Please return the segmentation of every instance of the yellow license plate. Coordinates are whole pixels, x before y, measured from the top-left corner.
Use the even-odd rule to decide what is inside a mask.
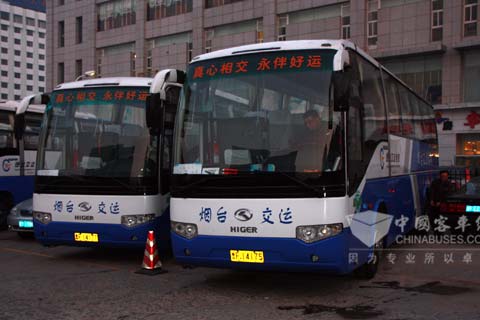
[[[239,250],[230,250],[230,260],[233,262],[255,263],[264,263],[264,255],[263,251],[259,251]]]
[[[75,234],[74,232],[74,237],[75,241],[80,242],[99,242],[99,239],[98,234],[94,233],[80,233],[76,232]]]

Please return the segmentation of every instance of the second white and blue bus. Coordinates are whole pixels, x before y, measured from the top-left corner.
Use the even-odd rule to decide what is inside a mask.
[[[201,55],[193,59],[189,66],[176,120],[174,161],[171,189],[171,232],[174,255],[179,263],[193,265],[270,270],[309,271],[343,274],[357,270],[360,274],[371,276],[375,273],[381,248],[392,244],[397,236],[413,230],[416,217],[422,213],[426,201],[427,189],[438,169],[437,136],[432,107],[376,61],[350,42],[337,40],[306,40],[256,44],[227,49]]]

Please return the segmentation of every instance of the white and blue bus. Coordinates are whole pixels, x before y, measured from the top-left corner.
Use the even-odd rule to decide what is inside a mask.
[[[40,138],[33,203],[35,236],[44,245],[106,246],[131,247],[143,247],[149,230],[154,230],[162,245],[169,243],[169,218],[168,214],[170,162],[173,130],[161,137],[158,130],[149,130],[146,124],[146,103],[151,87],[162,93],[166,88],[173,87],[179,92],[182,86],[176,81],[177,70],[165,70],[154,78],[99,78],[58,85],[49,96]],[[171,102],[164,98],[160,103],[177,105],[178,94]]]
[[[414,227],[415,217],[421,214],[426,201],[427,189],[438,167],[437,136],[432,107],[376,61],[350,42],[334,40],[312,40],[265,43],[237,47],[201,55],[193,59],[189,67],[176,119],[173,173],[171,180],[171,232],[174,255],[179,263],[218,267],[300,271],[304,270],[343,274],[356,270],[370,277],[376,270],[381,247],[390,245],[398,234],[409,232]]]
[[[32,197],[33,193],[36,154],[42,117],[45,107],[41,105],[31,105],[27,108],[23,107],[28,99],[19,102],[13,101],[6,101],[0,102],[0,162],[1,166],[0,173],[0,227],[4,225],[6,221],[2,221],[8,214],[10,209],[16,204]]]

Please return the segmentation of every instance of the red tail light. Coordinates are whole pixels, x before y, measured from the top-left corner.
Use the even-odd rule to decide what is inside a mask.
[[[223,174],[226,175],[237,175],[239,171],[238,169],[228,168],[224,168],[223,170]]]
[[[440,208],[440,209],[442,212],[451,213],[464,213],[466,209],[466,204],[464,203],[441,203]]]

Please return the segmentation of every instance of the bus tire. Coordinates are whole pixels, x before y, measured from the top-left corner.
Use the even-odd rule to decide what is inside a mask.
[[[8,204],[5,198],[0,198],[0,230],[3,230],[7,228],[7,218],[10,209]]]
[[[25,239],[33,239],[34,237],[34,233],[30,232],[26,232],[18,231],[17,234],[20,238]]]
[[[373,251],[372,256],[369,261],[364,264],[358,268],[354,271],[354,276],[358,278],[368,280],[374,278],[378,270],[379,264],[381,259],[381,255],[383,247],[383,240],[380,240],[374,247]]]

